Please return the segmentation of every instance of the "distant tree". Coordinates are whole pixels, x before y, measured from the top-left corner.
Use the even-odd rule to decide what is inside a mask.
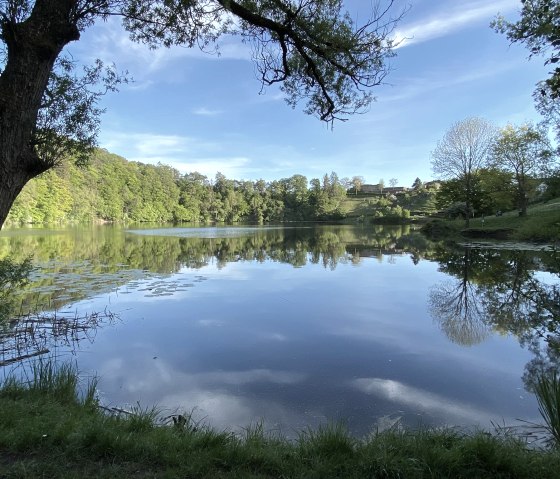
[[[494,167],[513,174],[516,187],[517,204],[521,216],[526,216],[527,208],[530,194],[535,185],[532,181],[532,176],[543,176],[554,160],[554,156],[546,132],[529,124],[519,126],[508,125],[500,131],[492,147],[491,165]]]
[[[344,177],[340,179],[340,183],[344,188],[347,192],[351,187],[352,189],[353,184],[351,179],[347,177]]]
[[[133,40],[147,44],[152,48],[175,45],[207,47],[225,33],[238,34],[251,43],[257,71],[263,86],[279,84],[291,107],[302,100],[306,103],[304,111],[329,123],[365,109],[373,101],[369,88],[380,84],[388,73],[388,59],[394,55],[393,29],[398,18],[389,18],[393,0],[386,7],[374,6],[365,23],[358,26],[344,9],[343,0],[55,0],[2,0],[0,6],[0,225],[2,226],[16,197],[29,180],[53,167],[53,161],[71,154],[86,154],[95,145],[100,109],[98,105],[99,94],[116,87],[122,78],[112,69],[96,63],[81,75],[74,72],[72,59],[63,55],[64,47],[80,38],[81,33],[96,23],[111,17],[120,17]]]
[[[389,185],[392,187],[396,187],[397,183],[398,185],[398,180],[395,178],[391,178],[389,181]]]
[[[381,194],[382,193],[385,187],[384,179],[382,178],[380,178],[378,183]]]
[[[355,194],[356,196],[359,190],[360,192],[362,185],[363,185],[365,180],[364,179],[362,176],[354,176],[351,181],[355,192]]]
[[[461,186],[462,198],[468,211],[472,210],[474,179],[477,173],[485,164],[491,149],[495,133],[495,129],[485,120],[478,118],[470,118],[454,124],[446,133],[432,153],[432,168],[435,174],[442,178],[459,180]],[[469,216],[465,220],[467,228],[469,225]]]
[[[414,190],[418,190],[423,187],[423,182],[421,181],[419,177],[417,177],[414,181],[412,185],[412,187]]]

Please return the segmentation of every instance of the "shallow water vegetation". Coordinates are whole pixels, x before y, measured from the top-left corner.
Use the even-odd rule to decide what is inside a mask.
[[[0,259],[0,324],[10,319],[16,308],[16,304],[13,293],[27,283],[30,274],[33,269],[31,258],[28,257],[19,263],[10,258],[4,258]]]
[[[4,380],[0,392],[0,468],[4,477],[176,477],[319,478],[340,477],[353,478],[376,477],[390,478],[405,477],[481,477],[554,478],[560,466],[560,453],[556,450],[537,450],[528,448],[525,442],[513,436],[497,436],[482,432],[468,434],[455,429],[411,431],[396,429],[374,434],[363,440],[352,437],[342,425],[336,424],[302,432],[296,441],[289,441],[278,434],[268,434],[260,423],[249,427],[241,434],[225,431],[216,431],[204,425],[194,423],[189,415],[176,415],[170,426],[156,420],[157,410],[137,408],[125,414],[109,414],[97,405],[94,399],[95,381],[80,387],[76,368],[65,365],[56,368],[52,363],[43,362],[35,365],[29,378]]]
[[[535,383],[535,392],[539,406],[539,411],[544,421],[544,428],[550,436],[550,441],[556,448],[560,448],[560,378],[557,372],[555,371],[548,375],[543,373],[537,376]]]

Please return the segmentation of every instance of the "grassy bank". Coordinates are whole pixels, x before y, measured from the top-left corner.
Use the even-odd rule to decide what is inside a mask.
[[[437,220],[427,225],[426,231],[434,236],[441,237],[461,236],[468,237],[482,237],[542,242],[560,242],[560,197],[554,200],[529,207],[527,217],[520,217],[516,211],[507,212],[500,216],[477,217],[471,220],[469,228],[465,228],[465,220]]]
[[[302,433],[296,442],[265,434],[259,427],[247,429],[243,437],[227,432],[219,432],[193,424],[186,418],[176,416],[170,426],[156,425],[154,411],[139,411],[134,415],[117,416],[104,413],[95,402],[91,385],[79,399],[76,391],[78,380],[72,368],[64,367],[56,371],[49,364],[37,367],[34,379],[27,384],[13,380],[6,381],[0,389],[0,478],[106,477],[257,478],[367,478],[482,478],[557,478],[560,465],[560,452],[531,450],[520,440],[509,437],[497,437],[483,433],[467,435],[455,430],[422,431],[410,432],[396,430],[373,435],[365,440],[354,439],[339,426],[326,427],[319,431]]]

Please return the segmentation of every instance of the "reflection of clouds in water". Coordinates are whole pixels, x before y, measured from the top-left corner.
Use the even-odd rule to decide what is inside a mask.
[[[282,386],[304,382],[305,374],[265,369],[254,369],[243,371],[213,371],[206,373],[185,373],[177,370],[162,360],[154,358],[151,362],[144,361],[131,371],[130,364],[123,358],[116,358],[104,362],[98,370],[100,379],[99,388],[114,391],[120,390],[122,395],[118,400],[134,403],[141,397],[143,405],[155,404],[161,409],[193,411],[195,420],[202,420],[220,429],[229,428],[233,425],[243,427],[262,419],[268,428],[280,425],[309,424],[309,419],[277,403],[244,395],[240,388],[247,384],[268,383]]]
[[[450,418],[459,419],[472,424],[480,422],[488,422],[497,418],[486,411],[472,407],[468,404],[459,402],[449,398],[401,383],[397,381],[378,378],[359,378],[352,382],[355,388],[366,394],[374,395],[393,402],[410,407],[422,412],[426,412],[449,420]]]

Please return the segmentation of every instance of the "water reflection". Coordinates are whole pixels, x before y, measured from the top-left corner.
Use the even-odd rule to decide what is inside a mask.
[[[527,389],[532,391],[535,374],[560,370],[560,253],[550,252],[491,250],[466,248],[462,250],[439,250],[435,257],[440,263],[440,268],[454,278],[433,287],[430,293],[429,300],[431,314],[449,339],[461,345],[471,345],[481,343],[493,332],[512,335],[518,339],[522,347],[527,348],[534,356],[526,366],[523,378]]]
[[[102,325],[113,324],[116,318],[113,314],[107,311],[79,315],[71,312],[59,312],[51,314],[30,314],[16,318],[6,323],[0,323],[0,367],[8,366],[21,363],[32,358],[48,355],[52,357],[58,356],[58,351],[62,350],[63,354],[77,351],[81,344],[85,342],[90,344],[94,341],[97,330]]]
[[[491,420],[536,419],[536,403],[523,393],[520,372],[529,361],[527,369],[558,366],[558,262],[553,253],[524,252],[448,246],[430,241],[404,227],[309,226],[302,228],[193,228],[124,230],[111,227],[49,231],[3,231],[0,235],[0,254],[22,259],[32,250],[39,269],[21,296],[24,308],[108,310],[117,312],[122,320],[112,328],[92,327],[96,342],[78,341],[79,367],[99,373],[103,400],[112,405],[157,404],[165,408],[199,409],[199,416],[222,428],[245,425],[264,417],[269,428],[284,428],[285,433],[330,420],[343,419],[354,433],[365,435],[384,421],[402,420],[405,425],[487,423]],[[527,349],[519,349],[517,337]]]
[[[8,255],[20,262],[32,252],[37,269],[28,288],[21,292],[22,312],[26,313],[40,309],[58,309],[85,298],[113,291],[125,284],[130,288],[144,288],[148,295],[174,293],[176,289],[192,287],[200,277],[187,284],[171,284],[161,281],[184,268],[201,269],[214,264],[220,269],[233,262],[244,261],[271,261],[289,264],[300,268],[308,264],[321,264],[332,271],[340,264],[359,264],[366,257],[382,258],[386,254],[405,254],[408,245],[416,240],[406,240],[411,233],[410,226],[358,228],[344,226],[310,227],[181,228],[124,230],[106,225],[88,230],[79,227],[62,230],[7,230],[0,233],[0,258]]]

